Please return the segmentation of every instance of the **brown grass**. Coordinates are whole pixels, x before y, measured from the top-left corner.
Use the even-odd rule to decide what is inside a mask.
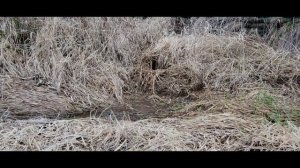
[[[298,128],[300,95],[300,53],[294,50],[292,52],[283,47],[275,49],[255,35],[246,34],[238,21],[246,18],[192,18],[185,23],[184,19],[159,17],[145,19],[136,17],[62,18],[0,18],[1,29],[0,36],[0,106],[1,123],[0,149],[5,150],[257,150],[299,150],[299,132]],[[103,109],[111,105],[131,103],[124,101],[124,93],[131,95],[136,92],[150,96],[153,100],[165,103],[183,97],[192,99],[179,112],[197,114],[188,118],[168,118],[161,120],[150,119],[137,121],[111,121],[95,118],[88,118],[64,120],[48,119],[61,116],[65,118],[78,114],[87,114],[96,109]],[[267,123],[282,117],[287,116],[283,123]],[[256,99],[262,90],[269,92],[261,99]],[[53,126],[39,127],[51,122]],[[46,117],[41,120],[34,117]],[[273,98],[278,101],[273,103]]]
[[[130,151],[193,151],[198,150],[205,151],[260,150],[274,151],[275,150],[300,150],[299,137],[299,128],[295,126],[291,123],[286,127],[276,124],[267,123],[260,119],[254,119],[246,117],[242,115],[234,115],[230,113],[218,113],[216,114],[205,114],[189,120],[172,118],[161,120],[142,120],[134,122],[120,121],[110,121],[93,118],[89,119],[57,120],[39,119],[29,120],[7,121],[0,124],[1,132],[0,136],[1,150],[40,150],[44,151],[59,150],[81,150]]]
[[[287,52],[278,52],[263,43],[255,41],[250,38],[239,35],[233,36],[206,34],[202,35],[176,36],[166,37],[162,39],[152,48],[145,52],[145,56],[141,58],[140,66],[135,70],[140,73],[138,83],[145,88],[152,88],[153,92],[179,93],[183,92],[195,91],[204,89],[235,92],[245,88],[261,86],[265,84],[272,85],[272,87],[279,87],[286,86],[293,90],[295,94],[299,94],[299,83],[298,79],[300,73],[299,60],[291,55]],[[150,64],[157,63],[155,70],[151,69]]]

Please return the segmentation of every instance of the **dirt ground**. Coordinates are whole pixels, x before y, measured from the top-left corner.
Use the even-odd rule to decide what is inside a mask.
[[[68,118],[84,118],[93,117],[107,119],[125,120],[130,121],[136,121],[146,119],[160,118],[161,119],[166,118],[183,117],[187,118],[196,114],[192,111],[186,112],[179,111],[181,105],[191,102],[191,100],[184,98],[179,98],[174,100],[168,99],[164,99],[158,96],[153,96],[138,94],[133,95],[124,95],[124,103],[117,103],[113,105],[103,108],[96,109],[88,113],[81,114],[65,117]]]

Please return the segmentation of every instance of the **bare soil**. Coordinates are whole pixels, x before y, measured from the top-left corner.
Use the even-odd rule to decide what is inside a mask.
[[[151,96],[138,94],[130,95],[124,95],[124,103],[117,103],[113,105],[103,109],[104,108],[97,109],[88,113],[78,115],[74,115],[73,118],[98,117],[108,119],[126,120],[135,121],[144,119],[157,118],[180,117],[188,116],[190,112],[183,112],[177,111],[172,108],[174,105],[188,101],[183,99],[178,99],[167,102],[158,102],[151,99]],[[72,118],[70,116],[67,118]]]

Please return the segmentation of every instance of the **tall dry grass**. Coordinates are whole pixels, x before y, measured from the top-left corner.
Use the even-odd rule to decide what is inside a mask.
[[[18,83],[28,83],[35,76],[45,79],[42,86],[46,91],[64,98],[64,107],[70,107],[69,111],[87,111],[91,109],[112,104],[115,100],[122,102],[123,91],[152,90],[152,94],[164,93],[168,94],[185,95],[191,92],[206,89],[234,92],[244,88],[266,84],[276,87],[288,86],[294,96],[299,94],[300,73],[299,54],[292,54],[287,51],[277,51],[263,42],[254,37],[246,35],[242,30],[233,33],[234,27],[238,27],[240,22],[243,18],[193,18],[187,23],[176,18],[143,18],[135,17],[63,18],[53,17],[55,18],[1,18],[1,47],[0,60],[2,80],[7,86],[11,77]],[[23,99],[33,100],[27,106],[34,106],[39,103],[32,97],[39,94],[34,84],[29,90],[33,95],[25,93],[23,98],[18,99],[14,98],[21,95],[14,90],[10,90],[2,84],[2,98],[1,109],[7,109],[15,104],[21,103]],[[182,30],[181,34],[177,34],[173,31],[178,28],[178,24]],[[46,101],[53,99],[46,96]]]
[[[126,85],[127,77],[136,59],[146,47],[158,40],[163,34],[163,29],[168,27],[171,18],[162,18],[148,19],[144,20],[140,18],[4,18],[1,23],[4,34],[1,40],[1,75],[18,78],[30,78],[37,74],[47,80],[47,89],[51,92],[64,96],[67,102],[66,106],[76,106],[77,109],[90,109],[96,107],[112,104],[115,99],[122,102],[122,97],[123,87]],[[16,92],[8,90],[4,86],[4,97],[9,100],[18,101],[14,97]],[[28,93],[23,99],[33,99]],[[24,41],[18,41],[24,36],[28,38]],[[2,79],[7,83],[8,79],[6,77]],[[28,28],[35,25],[36,29]],[[14,104],[7,104],[6,108]],[[31,92],[37,92],[32,89]],[[22,102],[14,102],[17,104]]]

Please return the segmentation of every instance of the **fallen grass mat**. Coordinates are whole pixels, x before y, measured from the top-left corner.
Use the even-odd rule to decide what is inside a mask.
[[[52,120],[43,118],[26,120],[9,120],[0,122],[0,150],[9,151],[15,150],[20,151],[96,151],[198,151],[249,151],[253,150],[280,151],[298,151],[300,148],[300,129],[290,122],[285,126],[268,122],[263,118],[252,118],[241,115],[230,113],[218,113],[216,114],[203,114],[191,119],[168,118],[164,119],[150,119],[135,121],[136,122],[129,121],[107,120],[96,118],[88,118],[64,120]]]

